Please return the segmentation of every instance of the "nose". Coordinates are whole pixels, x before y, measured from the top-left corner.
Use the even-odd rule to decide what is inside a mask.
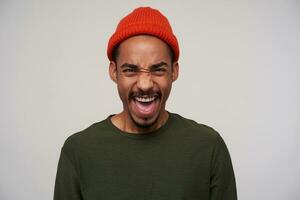
[[[138,76],[137,79],[137,87],[143,91],[150,91],[148,90],[152,89],[153,85],[153,81],[151,75],[151,73],[147,72],[141,71]]]

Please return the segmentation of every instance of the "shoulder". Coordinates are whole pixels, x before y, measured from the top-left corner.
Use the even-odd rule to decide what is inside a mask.
[[[207,125],[199,123],[191,119],[186,118],[178,114],[173,113],[171,114],[174,119],[176,129],[181,129],[181,133],[182,132],[188,137],[190,137],[201,140],[209,141],[213,143],[215,143],[221,140],[223,140],[222,139],[219,133],[213,128]]]
[[[88,127],[71,135],[66,139],[64,143],[63,148],[65,151],[77,149],[79,150],[90,144],[91,142],[97,140],[95,139],[101,137],[102,134],[107,128],[105,121],[106,123],[106,120],[102,120],[102,121],[94,123]]]
[[[223,155],[227,158],[229,154],[227,147],[223,139],[219,133],[213,128],[207,125],[199,123],[195,121],[181,116],[177,114],[172,114],[173,119],[174,123],[173,128],[174,132],[176,132],[177,138],[180,138],[181,144],[187,144],[191,148],[201,149],[201,152],[205,152],[213,156],[219,155]]]

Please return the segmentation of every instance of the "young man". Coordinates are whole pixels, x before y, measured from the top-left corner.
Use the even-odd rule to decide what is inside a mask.
[[[177,40],[166,17],[157,10],[147,7],[142,7],[136,9],[120,21],[116,30],[109,40],[107,53],[110,61],[109,74],[112,80],[116,83],[123,106],[123,111],[91,126],[84,130],[69,137],[63,146],[58,166],[54,196],[54,200],[94,200],[98,199],[129,200],[135,199],[154,200],[166,199],[173,200],[189,199],[210,200],[233,200],[237,199],[234,174],[229,153],[224,142],[218,133],[211,128],[165,110],[165,105],[171,90],[172,84],[178,77],[178,68],[179,48]]]

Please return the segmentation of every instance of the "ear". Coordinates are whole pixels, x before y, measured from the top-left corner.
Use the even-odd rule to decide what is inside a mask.
[[[173,62],[172,67],[172,80],[173,82],[177,80],[179,73],[179,66],[178,62]]]
[[[111,61],[109,65],[109,73],[111,80],[115,82],[116,84],[117,82],[117,67],[116,63],[117,62]]]

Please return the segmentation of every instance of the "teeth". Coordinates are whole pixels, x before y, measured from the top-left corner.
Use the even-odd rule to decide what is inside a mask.
[[[145,103],[153,101],[155,99],[154,95],[153,97],[135,97],[135,101],[136,99],[137,101]]]

